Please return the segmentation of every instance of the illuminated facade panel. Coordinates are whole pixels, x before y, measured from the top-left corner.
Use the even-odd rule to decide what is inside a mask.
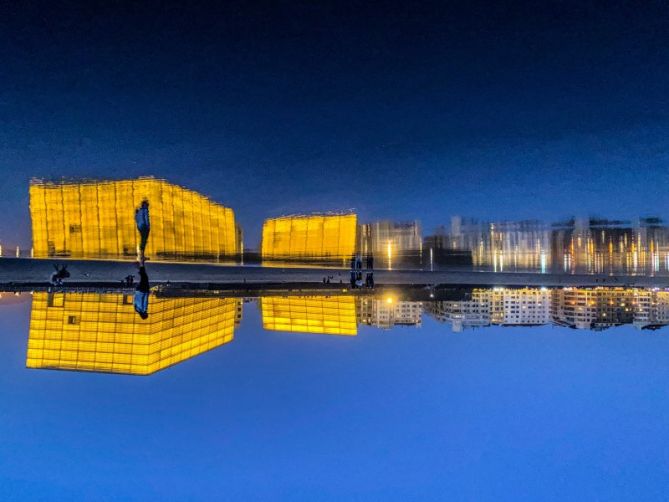
[[[235,326],[241,311],[241,300],[214,298],[160,298],[152,296],[149,305],[149,318],[143,321],[134,310],[132,296],[116,293],[52,293],[36,292],[33,297],[26,365],[30,368],[56,369],[148,375],[229,342],[233,339]]]
[[[274,331],[342,335],[357,335],[357,325],[355,300],[353,296],[335,296],[331,297],[319,296],[311,297],[263,297],[260,301],[264,329]]]
[[[33,234],[33,250],[35,258],[61,256],[81,258],[128,258],[136,256],[139,238],[134,217],[136,209],[145,198],[149,201],[151,230],[146,253],[153,259],[191,258],[212,261],[222,257],[237,255],[240,251],[240,237],[233,210],[213,202],[204,196],[190,190],[154,178],[141,178],[136,180],[65,182],[51,183],[32,181],[30,188],[30,206]]]
[[[263,225],[261,250],[263,259],[270,260],[347,260],[356,252],[357,218],[355,214],[339,215],[290,216],[265,220]]]

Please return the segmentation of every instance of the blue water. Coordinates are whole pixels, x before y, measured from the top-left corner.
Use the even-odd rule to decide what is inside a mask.
[[[256,304],[246,304],[242,323],[233,342],[149,377],[25,369],[30,302],[0,308],[0,499],[180,500],[665,500],[669,489],[669,330],[646,333],[627,325],[602,332],[578,331],[555,327],[510,328],[494,327],[455,334],[425,315],[422,327],[382,330],[361,326],[357,337],[263,332]]]

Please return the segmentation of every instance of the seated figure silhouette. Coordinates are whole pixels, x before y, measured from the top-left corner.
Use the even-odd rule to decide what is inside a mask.
[[[67,269],[67,265],[63,265],[53,264],[55,271],[51,276],[51,284],[59,286],[63,284],[63,279],[69,278],[70,274]]]

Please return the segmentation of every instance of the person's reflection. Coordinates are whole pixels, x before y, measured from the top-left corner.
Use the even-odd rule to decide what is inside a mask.
[[[142,258],[137,264],[138,266],[140,278],[139,284],[137,285],[134,297],[134,307],[136,311],[142,319],[147,319],[148,317],[149,289],[150,291],[149,279],[145,267],[145,263]]]

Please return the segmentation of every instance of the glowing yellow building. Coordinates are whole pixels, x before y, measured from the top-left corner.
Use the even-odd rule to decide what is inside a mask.
[[[355,214],[340,215],[289,216],[265,220],[263,226],[261,251],[263,260],[347,260],[356,252],[357,218]]]
[[[33,251],[35,257],[119,258],[136,256],[139,237],[134,218],[136,209],[145,198],[150,202],[151,231],[146,252],[153,259],[167,259],[188,258],[214,261],[221,257],[238,255],[241,241],[233,210],[222,206],[195,192],[154,178],[141,178],[134,180],[110,181],[52,182],[32,181],[30,187],[30,206],[33,234]]]
[[[160,298],[152,296],[149,305],[149,318],[142,321],[134,310],[132,296],[118,293],[49,293],[37,292],[33,296],[26,365],[30,368],[57,369],[147,375],[185,360],[232,341],[236,322],[241,311],[240,299],[204,298]]]
[[[309,297],[264,297],[260,299],[263,324],[263,328],[267,330],[306,333],[344,335],[357,335],[357,324],[355,300],[353,296],[313,296]]]

